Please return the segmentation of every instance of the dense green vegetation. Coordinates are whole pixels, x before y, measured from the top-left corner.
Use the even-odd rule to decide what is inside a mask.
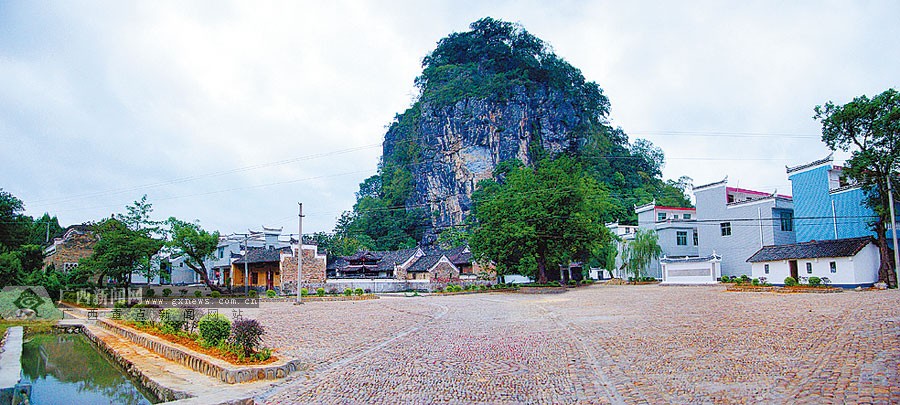
[[[60,226],[56,217],[45,214],[38,220],[24,214],[24,203],[18,198],[10,193],[0,189],[0,287],[10,285],[45,285],[55,286],[57,291],[63,275],[53,271],[46,274],[42,271],[43,265],[43,250],[42,245],[50,238],[59,234],[64,230]]]
[[[851,157],[845,162],[844,174],[858,183],[866,193],[867,198],[866,203],[878,216],[877,220],[872,224],[881,254],[881,264],[879,270],[879,278],[894,288],[898,285],[897,275],[892,269],[893,259],[884,236],[887,228],[885,223],[892,223],[891,218],[889,196],[892,190],[896,201],[900,201],[897,188],[900,184],[896,171],[900,162],[900,92],[894,89],[889,89],[871,99],[864,95],[859,97],[844,105],[837,105],[830,101],[823,106],[815,106],[815,118],[822,123],[822,140],[831,150],[851,151]]]
[[[495,263],[498,274],[520,274],[532,277],[539,283],[547,283],[547,271],[561,263],[585,259],[596,247],[610,242],[611,236],[604,224],[605,216],[609,215],[610,199],[606,190],[573,159],[564,156],[557,159],[545,159],[539,162],[534,169],[518,164],[512,165],[496,180],[483,180],[474,196],[475,204],[472,215],[476,219],[470,228],[469,244],[478,261]]]
[[[562,96],[560,107],[574,115],[569,121],[568,143],[563,152],[602,188],[608,197],[603,213],[597,220],[633,223],[637,220],[632,207],[655,200],[661,205],[691,206],[684,192],[692,180],[663,181],[661,177],[664,160],[663,152],[645,139],[630,143],[625,131],[608,125],[609,101],[597,83],[586,81],[580,71],[553,53],[545,43],[516,24],[488,18],[472,23],[470,31],[452,34],[440,40],[434,50],[422,60],[423,72],[416,80],[420,96],[408,110],[396,116],[387,133],[384,152],[378,173],[361,183],[354,208],[341,217],[332,235],[320,234],[315,237],[332,257],[352,253],[360,248],[389,250],[414,246],[430,225],[429,213],[412,201],[414,168],[422,163],[424,151],[420,124],[424,112],[450,108],[467,100],[484,100],[501,104],[546,96],[551,93]],[[556,158],[542,148],[539,127],[531,129],[529,160],[533,162]],[[440,238],[455,244],[466,238],[466,230],[454,227],[449,230],[454,236]],[[551,110],[546,113],[553,116],[559,112]]]

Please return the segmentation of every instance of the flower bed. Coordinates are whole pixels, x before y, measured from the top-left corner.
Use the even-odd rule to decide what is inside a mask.
[[[730,284],[726,284],[726,291],[737,292],[768,292],[775,291],[776,287],[769,285],[763,285],[741,284]]]
[[[183,332],[183,334],[175,335],[163,332],[160,328],[149,324],[144,324],[122,320],[115,320],[117,324],[135,329],[142,332],[161,338],[167,341],[181,345],[193,351],[207,355],[227,362],[234,365],[262,365],[274,363],[279,359],[273,355],[264,360],[260,361],[247,358],[240,359],[237,354],[223,349],[217,346],[205,347],[199,343],[200,338],[199,334]]]
[[[843,289],[835,287],[821,286],[817,286],[800,285],[796,286],[787,286],[778,288],[773,291],[780,293],[836,293],[843,292]]]

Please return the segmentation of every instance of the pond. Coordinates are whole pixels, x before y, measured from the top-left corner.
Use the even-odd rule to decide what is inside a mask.
[[[31,404],[151,404],[160,402],[155,396],[127,377],[123,369],[105,356],[82,334],[37,334],[27,339],[23,346],[22,363],[23,373],[22,382],[32,384]]]

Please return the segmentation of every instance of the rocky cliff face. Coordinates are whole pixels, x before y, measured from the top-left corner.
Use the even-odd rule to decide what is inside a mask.
[[[516,159],[528,165],[532,163],[535,150],[542,150],[552,155],[578,149],[584,141],[576,135],[574,129],[582,123],[583,117],[569,98],[561,92],[544,87],[530,91],[518,86],[505,100],[466,98],[447,106],[436,107],[426,102],[419,103],[417,116],[412,123],[412,129],[394,125],[385,136],[383,155],[386,162],[408,144],[415,146],[418,158],[407,166],[412,175],[414,187],[406,202],[408,207],[425,207],[431,214],[432,231],[463,223],[472,205],[471,196],[480,180],[493,177],[495,167],[501,162]]]

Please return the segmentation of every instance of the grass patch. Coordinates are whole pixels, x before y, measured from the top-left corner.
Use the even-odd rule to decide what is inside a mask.
[[[57,324],[57,320],[0,320],[0,336],[4,335],[9,327],[19,326],[23,326],[26,336],[28,335],[52,332],[52,327]]]

